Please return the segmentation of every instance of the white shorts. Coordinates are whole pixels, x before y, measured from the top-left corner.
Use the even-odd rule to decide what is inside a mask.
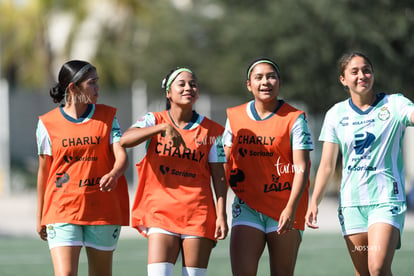
[[[181,239],[196,238],[200,238],[202,237],[192,235],[180,234],[168,231],[164,229],[155,227],[150,227],[147,232],[147,234],[148,236],[152,234],[159,233],[174,236],[178,237]]]
[[[55,247],[70,246],[81,246],[90,247],[98,250],[107,251],[114,251],[118,241],[121,229],[121,225],[80,225],[65,223],[55,223],[46,225],[47,236],[49,248],[51,249]]]

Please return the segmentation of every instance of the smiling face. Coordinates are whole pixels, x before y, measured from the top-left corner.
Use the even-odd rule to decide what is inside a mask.
[[[373,69],[370,63],[363,57],[356,55],[349,60],[340,76],[340,81],[344,86],[349,88],[349,92],[352,94],[364,95],[372,92],[373,82],[374,84],[374,78]]]
[[[280,85],[280,80],[278,75],[274,68],[271,64],[267,63],[260,63],[255,65],[250,74],[249,79],[247,82],[247,87],[249,91],[253,94],[256,100],[265,102],[275,100],[277,96]]]
[[[192,106],[198,98],[198,91],[197,82],[194,76],[189,72],[183,71],[175,78],[171,84],[166,97],[170,100],[171,105],[181,105],[179,106],[188,105]]]

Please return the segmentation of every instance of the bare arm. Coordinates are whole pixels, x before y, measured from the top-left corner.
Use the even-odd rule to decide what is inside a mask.
[[[112,144],[112,148],[115,158],[114,166],[113,167],[111,171],[103,176],[102,177],[100,181],[100,187],[101,191],[107,191],[109,192],[115,189],[118,180],[120,176],[122,176],[126,170],[128,166],[128,159],[126,151],[120,144],[119,142]]]
[[[37,210],[36,221],[37,225],[36,226],[36,230],[41,239],[47,240],[46,228],[41,224],[43,208],[44,200],[44,195],[51,166],[53,160],[51,156],[47,155],[39,155],[39,164],[37,180]]]
[[[217,217],[216,226],[215,237],[219,239],[223,239],[227,236],[228,230],[226,210],[227,185],[225,177],[224,168],[223,163],[209,163],[210,168],[212,176],[213,184],[216,197],[216,209]]]
[[[316,175],[312,198],[305,218],[306,220],[306,224],[311,228],[319,228],[316,224],[317,220],[318,206],[322,199],[326,189],[329,180],[332,176],[335,170],[336,163],[339,151],[339,145],[334,143],[328,142],[324,142],[322,152],[321,159],[318,170]]]
[[[286,232],[292,229],[295,219],[296,210],[307,184],[308,180],[310,165],[309,150],[293,150],[293,162],[295,173],[293,180],[291,193],[288,201],[285,207],[280,216],[278,232],[281,234]]]
[[[225,145],[223,146],[224,148],[226,158],[227,162],[230,158],[231,147],[225,146]],[[228,164],[226,163],[224,163],[224,169],[226,172]]]
[[[164,133],[166,138],[167,138],[172,146],[178,147],[182,144],[185,148],[185,144],[179,132],[171,125],[167,123],[159,124],[153,126],[141,128],[133,127],[129,128],[122,136],[120,140],[120,145],[125,148],[133,147],[142,143],[143,142],[160,133]]]

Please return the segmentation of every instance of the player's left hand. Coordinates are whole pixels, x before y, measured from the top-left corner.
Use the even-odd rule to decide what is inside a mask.
[[[294,211],[288,208],[285,208],[282,212],[279,219],[279,224],[278,231],[276,231],[280,234],[283,234],[287,232],[292,230],[294,223],[295,220]]]
[[[110,173],[109,173],[105,175],[100,179],[100,183],[99,186],[101,191],[105,192],[109,192],[114,190],[117,184],[117,182],[118,178],[114,175]]]
[[[215,238],[218,239],[222,240],[225,239],[228,233],[228,228],[227,221],[225,217],[218,217],[216,221],[216,227],[215,234]]]

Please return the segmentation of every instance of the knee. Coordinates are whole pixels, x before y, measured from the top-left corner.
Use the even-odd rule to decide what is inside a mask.
[[[280,266],[280,265],[276,268],[272,267],[271,270],[271,276],[293,276],[294,274],[295,267],[291,265]]]
[[[372,262],[374,263],[369,263],[369,267],[368,265],[369,271],[369,275],[372,276],[383,276],[392,275],[391,268],[384,265],[384,263],[376,262]]]

